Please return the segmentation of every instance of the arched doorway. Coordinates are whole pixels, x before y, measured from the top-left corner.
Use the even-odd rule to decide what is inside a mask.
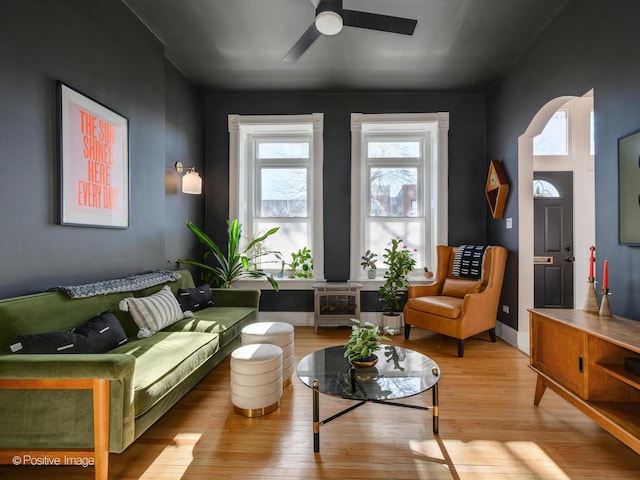
[[[581,110],[590,104],[593,111],[593,89],[581,97],[564,96],[555,98],[542,107],[533,118],[525,132],[518,138],[518,215],[519,220],[518,293],[518,319],[517,346],[524,351],[529,352],[529,319],[527,309],[534,305],[534,198],[533,191],[534,169],[533,138],[541,133],[549,120],[557,110],[576,101],[580,102]],[[595,243],[595,190],[593,166],[580,162],[577,166],[574,161],[574,198],[581,199],[576,204],[577,211],[574,217],[575,284],[574,288],[575,308],[581,308],[586,294],[586,281],[588,265],[589,246]]]

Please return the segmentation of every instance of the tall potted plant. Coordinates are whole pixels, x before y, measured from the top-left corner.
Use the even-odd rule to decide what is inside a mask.
[[[204,282],[213,284],[222,288],[229,288],[234,281],[244,278],[265,278],[277,292],[278,284],[271,274],[258,268],[258,264],[261,257],[274,253],[276,253],[262,247],[262,242],[268,237],[278,231],[280,227],[275,227],[251,241],[245,246],[241,247],[241,226],[237,219],[227,221],[227,249],[226,256],[207,234],[190,221],[186,222],[187,226],[207,249],[204,256],[204,263],[188,259],[176,259],[171,261],[198,267],[202,269]],[[205,263],[210,257],[215,260],[216,266]]]
[[[383,262],[387,267],[384,277],[384,283],[379,289],[380,299],[384,304],[383,309],[382,326],[398,332],[402,325],[402,318],[399,312],[400,308],[400,303],[409,285],[408,276],[415,267],[416,261],[413,255],[414,251],[410,250],[407,246],[402,244],[402,239],[398,238],[392,238],[391,242],[384,252],[383,257]]]

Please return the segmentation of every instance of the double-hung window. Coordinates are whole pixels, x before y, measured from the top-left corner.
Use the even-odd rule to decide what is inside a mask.
[[[280,257],[272,255],[263,258],[263,263],[259,267],[276,275],[281,272],[282,262],[291,263],[291,254],[305,247],[310,249],[314,260],[314,278],[323,278],[322,217],[322,114],[289,116],[229,116],[230,146],[230,218],[238,218],[242,226],[243,236],[249,240],[274,227],[279,227],[279,231],[267,239],[266,249],[279,251]]]
[[[448,113],[434,114],[420,114],[374,115],[352,114],[352,213],[351,278],[363,279],[364,273],[360,266],[360,256],[367,250],[377,253],[380,258],[377,267],[383,269],[382,254],[393,237],[403,238],[403,244],[415,252],[414,257],[419,267],[427,266],[433,269],[435,258],[435,248],[438,243],[447,243],[447,155]]]

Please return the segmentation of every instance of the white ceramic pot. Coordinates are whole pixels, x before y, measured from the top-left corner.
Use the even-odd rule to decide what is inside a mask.
[[[403,326],[403,317],[402,313],[397,313],[393,315],[389,315],[382,312],[381,324],[383,328],[391,329],[394,331],[393,335],[397,335],[401,333]]]

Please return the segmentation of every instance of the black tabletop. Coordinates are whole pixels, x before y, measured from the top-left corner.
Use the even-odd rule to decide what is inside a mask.
[[[344,344],[319,350],[304,357],[297,366],[297,375],[305,385],[312,387],[314,379],[319,380],[319,392],[338,397],[360,400],[394,400],[419,394],[433,387],[440,379],[440,370],[437,364],[427,356],[409,349],[384,344],[376,353],[379,362],[372,368],[354,368],[344,356]]]

